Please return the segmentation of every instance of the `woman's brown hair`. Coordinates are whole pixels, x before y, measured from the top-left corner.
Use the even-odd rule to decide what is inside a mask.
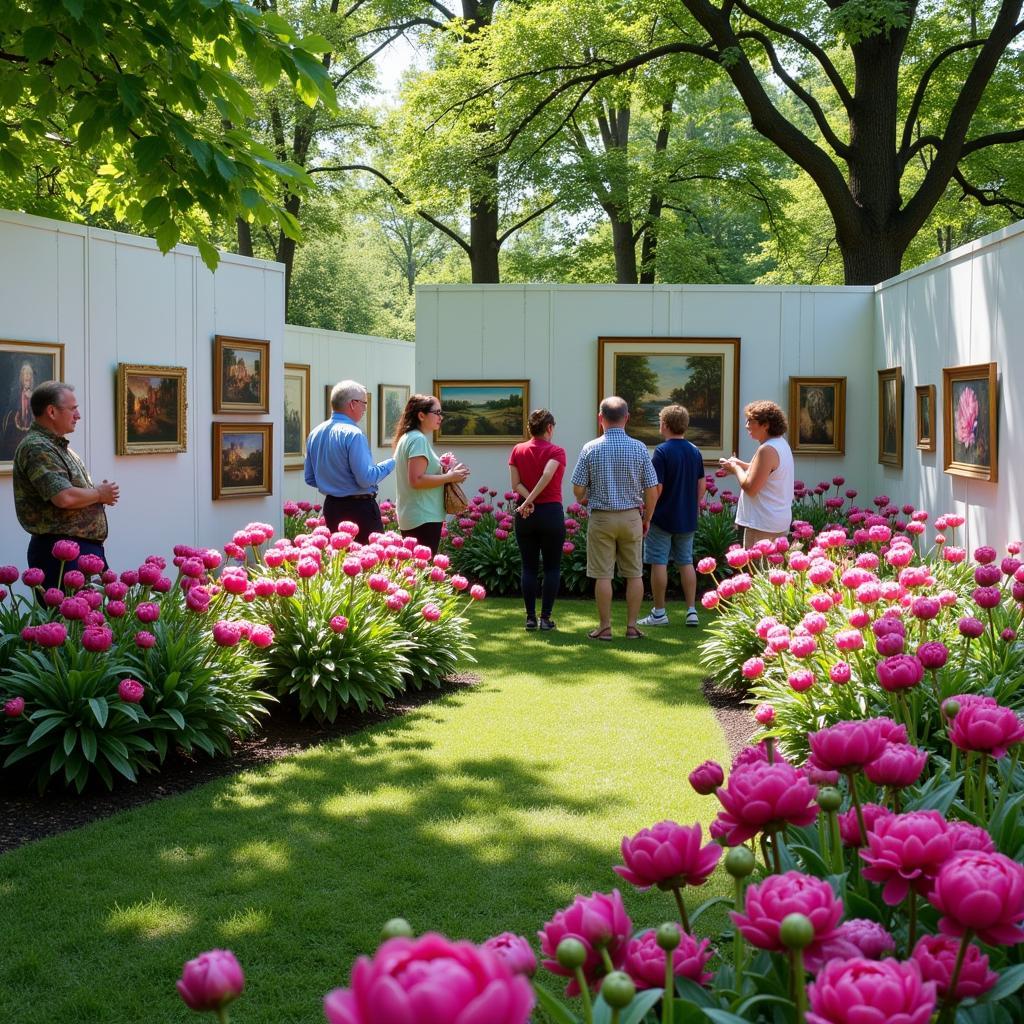
[[[781,408],[775,403],[769,400],[761,400],[750,403],[745,407],[744,412],[747,417],[766,427],[769,437],[780,437],[786,433],[788,428],[787,418]]]
[[[413,394],[408,400],[395,430],[394,445],[396,450],[402,436],[409,431],[421,429],[418,414],[423,413],[429,413],[435,404],[440,405],[440,400],[433,395]]]
[[[529,418],[528,423],[530,434],[534,437],[541,437],[547,429],[549,425],[553,426],[555,422],[553,415],[548,409],[540,408],[531,412]]]

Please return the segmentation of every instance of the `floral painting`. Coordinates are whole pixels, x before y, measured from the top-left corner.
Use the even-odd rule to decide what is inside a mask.
[[[997,470],[996,435],[997,415],[996,392],[997,386],[996,363],[943,369],[945,444],[945,468],[948,473],[995,481]]]

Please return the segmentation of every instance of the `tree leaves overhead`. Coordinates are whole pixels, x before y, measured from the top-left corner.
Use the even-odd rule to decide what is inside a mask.
[[[284,19],[234,0],[23,0],[6,6],[0,30],[0,169],[7,179],[20,179],[31,188],[31,177],[49,179],[52,196],[63,176],[68,180],[70,213],[81,198],[92,212],[106,211],[123,222],[145,225],[165,251],[182,237],[198,245],[207,265],[216,267],[215,225],[239,215],[258,223],[277,223],[292,236],[300,230],[275,195],[280,179],[295,191],[311,184],[303,172],[243,132],[222,125],[243,122],[254,112],[253,96],[234,78],[234,67],[245,57],[266,89],[285,79],[306,104],[334,104],[334,92],[322,62],[315,55],[328,45],[321,37],[303,35]],[[85,183],[79,173],[84,163],[92,179]]]

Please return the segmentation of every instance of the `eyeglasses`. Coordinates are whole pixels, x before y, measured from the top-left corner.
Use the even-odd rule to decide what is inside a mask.
[[[435,409],[433,408],[426,411],[430,414],[439,416],[443,417],[444,415],[443,411],[440,407]]]
[[[368,404],[368,400],[354,399],[350,400],[354,403],[357,403],[365,405],[364,406]]]

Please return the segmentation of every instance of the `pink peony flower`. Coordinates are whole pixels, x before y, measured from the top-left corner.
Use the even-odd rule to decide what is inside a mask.
[[[914,784],[920,777],[928,758],[928,752],[905,744],[886,743],[880,755],[874,760],[864,766],[864,771],[869,780],[877,785],[901,788]]]
[[[923,666],[917,658],[911,655],[899,654],[885,659],[876,664],[876,673],[880,683],[884,689],[890,692],[911,688],[920,683],[923,677]]]
[[[235,622],[225,620],[221,620],[214,624],[212,628],[212,634],[215,642],[220,646],[225,647],[229,647],[237,645],[241,638],[242,634],[242,628],[240,624]]]
[[[632,924],[625,910],[619,890],[614,890],[611,894],[594,893],[587,897],[578,894],[569,907],[555,913],[554,917],[538,932],[543,957],[542,966],[556,975],[572,977],[572,972],[558,963],[555,954],[559,943],[568,936],[577,939],[584,945],[587,954],[582,969],[591,986],[604,974],[603,962],[599,950],[605,948],[615,968],[621,968],[625,959],[626,947],[632,931]],[[574,977],[565,990],[569,996],[579,995],[579,987]]]
[[[837,661],[830,667],[829,676],[831,682],[841,685],[849,682],[851,675],[851,669],[849,664],[844,661]]]
[[[20,696],[16,696],[7,700],[3,706],[4,715],[9,718],[16,718],[21,716],[25,708],[25,699]]]
[[[1002,595],[999,587],[976,587],[972,594],[972,598],[979,607],[986,609],[991,609],[996,607],[1001,603]]]
[[[943,667],[948,659],[949,651],[945,644],[940,641],[930,641],[919,645],[916,652],[916,656],[925,669],[934,671]]]
[[[961,821],[947,822],[947,833],[950,839],[953,853],[970,851],[995,852],[995,845],[990,835],[983,827],[977,826]]]
[[[871,719],[864,721],[847,720],[808,735],[812,763],[823,770],[847,773],[860,770],[866,764],[875,760],[883,751],[885,743],[877,723]]]
[[[219,1011],[242,993],[245,981],[242,969],[232,952],[215,948],[184,964],[182,976],[176,983],[179,994],[189,1008],[198,1011]]]
[[[713,842],[701,847],[702,831],[699,823],[687,828],[671,821],[662,821],[649,828],[645,828],[632,837],[622,837],[621,850],[625,864],[612,868],[622,878],[642,891],[656,885],[662,889],[678,888],[687,885],[698,886],[704,884],[721,857],[722,847]]]
[[[949,739],[961,750],[983,752],[997,759],[1004,757],[1008,748],[1024,739],[1024,723],[1012,709],[995,704],[961,701],[961,708],[953,719]]]
[[[41,569],[35,568],[30,568],[25,570],[21,577],[25,585],[29,587],[38,587],[45,581],[45,575]]]
[[[961,634],[970,639],[981,637],[985,630],[985,626],[981,621],[972,616],[963,616],[958,623],[958,629]]]
[[[774,722],[775,718],[775,709],[771,704],[763,703],[756,707],[754,714],[755,720],[760,724],[769,728]]]
[[[638,990],[661,988],[665,982],[665,951],[658,947],[655,930],[648,930],[630,940],[627,947],[624,969],[633,980]],[[674,977],[688,978],[699,985],[706,985],[714,975],[703,970],[714,953],[708,939],[698,940],[682,931],[680,925],[674,924],[680,935],[680,944],[672,951]]]
[[[66,539],[55,541],[51,552],[53,557],[59,561],[64,562],[72,562],[78,559],[80,552],[80,547],[76,542]]]
[[[433,603],[428,603],[422,608],[421,613],[422,617],[429,622],[437,622],[441,617],[442,612],[439,606]]]
[[[249,642],[254,646],[261,649],[267,648],[273,644],[275,637],[274,631],[270,625],[263,624],[253,625],[250,631],[249,638]]]
[[[929,900],[943,915],[939,927],[944,934],[958,936],[968,929],[989,945],[1012,945],[1024,941],[1024,866],[1001,853],[972,852],[958,854],[944,865],[937,874]]]
[[[960,947],[960,941],[951,937],[938,935],[925,935],[919,939],[911,954],[911,958],[918,966],[925,981],[935,982],[940,999],[948,999],[950,986]],[[967,998],[975,998],[990,990],[998,980],[999,975],[989,969],[989,960],[974,943],[967,945],[966,953],[958,975],[957,985],[952,1001],[959,1002]]]
[[[857,955],[870,960],[878,960],[895,950],[895,939],[883,926],[872,920],[857,918],[848,920],[839,925],[836,933],[858,949]]]
[[[862,845],[858,821],[855,808],[851,807],[849,811],[837,816],[843,845],[849,847],[858,847]],[[862,808],[866,831],[870,833],[877,821],[892,814],[890,810],[884,806],[872,803],[863,803]]]
[[[864,645],[864,641],[863,636],[859,630],[853,629],[837,631],[834,637],[834,641],[837,649],[843,651],[855,651],[863,649]]]
[[[745,679],[752,680],[757,678],[764,672],[765,664],[762,658],[753,657],[746,660],[743,664],[741,670],[742,674]]]
[[[469,585],[468,579],[461,575],[453,575],[450,581],[452,588],[457,591],[464,591]]]
[[[721,765],[712,760],[706,760],[689,773],[688,780],[693,789],[700,795],[711,795],[724,782],[724,774]]]
[[[488,939],[482,944],[482,948],[491,952],[506,964],[512,973],[532,978],[537,969],[537,961],[535,953],[527,940],[523,937],[511,932],[506,932]]]
[[[0,566],[0,584],[9,586],[14,583],[19,579],[19,573],[17,567],[12,565]]]
[[[987,563],[976,566],[973,573],[976,584],[980,587],[992,587],[998,585],[1001,580],[1002,574],[1000,566],[993,563]]]
[[[730,916],[738,930],[751,945],[768,951],[781,952],[785,949],[780,937],[780,924],[790,914],[797,913],[805,915],[813,925],[816,939],[820,940],[832,933],[843,913],[843,905],[826,881],[795,871],[790,871],[783,874],[769,876],[762,882],[750,885],[746,890],[744,912],[730,911]]]
[[[137,631],[134,637],[134,641],[137,647],[141,649],[148,649],[154,647],[157,639],[153,634],[147,631]]]
[[[118,688],[118,694],[120,699],[128,703],[136,704],[141,702],[145,693],[145,687],[139,682],[131,678],[127,678],[120,681]]]
[[[803,826],[811,824],[817,817],[816,788],[789,764],[778,761],[771,765],[764,762],[756,762],[732,771],[727,785],[717,789],[716,795],[723,808],[715,821],[727,845],[734,846],[743,843],[760,832],[778,830],[789,824]]]
[[[139,621],[145,624],[155,622],[160,617],[160,607],[156,603],[150,602],[142,602],[135,608],[135,614]]]
[[[81,639],[82,647],[89,652],[101,653],[109,650],[113,644],[113,634],[110,629],[100,626],[87,626],[83,631]]]
[[[817,644],[813,636],[802,634],[794,634],[791,638],[789,646],[790,653],[795,657],[801,659],[807,658],[813,655],[817,649]]]
[[[932,982],[923,982],[917,964],[886,959],[878,961],[859,958],[829,962],[808,987],[809,1011],[805,1017],[808,1024],[928,1024],[936,1005],[936,985]]]
[[[85,578],[84,574],[76,570],[68,570],[64,575],[63,581],[66,591],[73,592],[78,590],[85,584]]]
[[[483,600],[486,596],[486,591],[484,587],[478,584],[471,587],[469,592],[472,599],[476,601]]]
[[[866,866],[862,870],[862,875],[870,881],[884,885],[883,900],[893,907],[904,899],[912,885],[917,892],[927,895],[931,887],[932,881],[953,853],[944,817],[936,811],[924,810],[882,817],[875,821],[867,836],[867,846],[859,852]]]
[[[798,669],[788,675],[788,684],[795,692],[804,692],[813,686],[815,679],[813,671],[806,669]]]
[[[338,634],[344,633],[347,629],[349,624],[348,620],[345,616],[337,615],[330,618],[329,625],[332,631]]]
[[[717,568],[717,563],[715,559],[710,557],[706,557],[699,560],[697,564],[697,571],[703,574],[711,574],[715,572]]]

